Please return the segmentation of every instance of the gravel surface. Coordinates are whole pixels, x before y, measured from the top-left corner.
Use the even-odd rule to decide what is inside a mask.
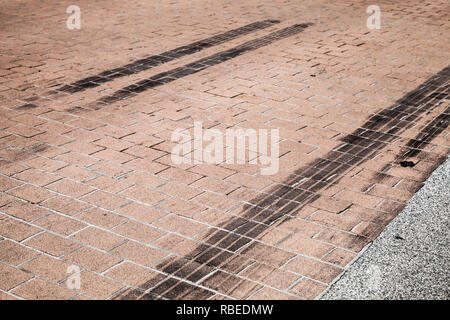
[[[450,158],[445,163],[435,170],[423,187],[408,203],[405,209],[392,221],[375,241],[323,295],[320,299],[450,299],[450,293]]]

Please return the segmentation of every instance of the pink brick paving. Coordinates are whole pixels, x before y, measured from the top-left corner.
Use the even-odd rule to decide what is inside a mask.
[[[173,3],[130,1],[79,1],[82,18],[81,30],[66,29],[66,9],[71,3],[1,1],[0,88],[0,299],[316,299],[345,269],[399,211],[449,153],[449,22],[450,5],[444,1],[378,1],[382,14],[381,30],[371,30],[366,27],[368,1],[262,1],[235,2],[229,1],[181,1]],[[170,155],[173,145],[171,134],[177,128],[192,129],[194,121],[201,121],[206,128],[280,128],[280,171],[274,175],[261,175],[258,166],[247,164],[173,164]],[[67,268],[74,265],[80,269],[81,289],[67,288]],[[280,34],[295,25],[304,25],[299,32]],[[161,53],[173,58],[155,63]]]

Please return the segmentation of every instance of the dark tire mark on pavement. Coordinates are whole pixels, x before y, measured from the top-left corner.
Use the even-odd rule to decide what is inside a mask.
[[[203,50],[232,40],[259,30],[264,29],[280,22],[276,20],[263,20],[235,29],[201,40],[192,43],[188,45],[179,47],[172,50],[167,51],[160,54],[137,60],[124,66],[104,71],[96,75],[84,78],[55,90],[57,92],[74,93],[83,91],[89,88],[96,87],[113,80],[122,77],[135,74],[174,60]]]
[[[166,274],[164,280],[146,292],[135,289],[129,289],[118,296],[117,299],[152,299],[156,298],[173,299],[206,299],[214,295],[214,290],[226,295],[233,296],[235,289],[247,281],[234,275],[253,263],[253,259],[270,264],[274,257],[282,256],[289,257],[290,253],[281,249],[258,242],[257,238],[272,227],[287,221],[305,206],[322,197],[321,192],[337,184],[346,172],[372,158],[391,143],[400,140],[400,134],[413,126],[420,117],[433,109],[449,96],[450,65],[399,100],[390,107],[370,117],[361,127],[341,139],[343,143],[322,157],[297,170],[283,182],[266,193],[249,201],[243,213],[218,226],[204,237],[203,243],[183,258],[170,257],[153,268]],[[449,125],[448,109],[430,122],[414,140],[419,142],[408,142],[406,146],[412,150],[420,150]],[[359,251],[376,236],[368,237],[354,235],[349,245],[355,252]],[[386,219],[390,221],[401,208],[396,206]],[[332,231],[324,241],[332,241],[333,235]],[[440,163],[444,161],[443,157],[433,160]],[[387,221],[372,221],[383,225]],[[151,279],[147,284],[154,283]]]
[[[440,114],[421,130],[421,131],[414,139],[410,139],[406,145],[404,149],[410,149],[400,156],[401,159],[405,159],[410,157],[414,157],[421,153],[422,151],[431,141],[448,127],[450,122],[450,107]],[[449,94],[449,90],[447,90],[447,97]]]
[[[98,104],[108,104],[116,102],[123,99],[129,98],[147,90],[153,88],[169,83],[192,74],[197,73],[210,67],[224,62],[251,51],[261,48],[274,42],[296,34],[300,32],[312,24],[306,23],[304,24],[297,24],[274,32],[262,37],[244,43],[231,49],[220,52],[181,67],[173,69],[167,72],[163,72],[123,88],[110,95],[103,97],[98,100]]]

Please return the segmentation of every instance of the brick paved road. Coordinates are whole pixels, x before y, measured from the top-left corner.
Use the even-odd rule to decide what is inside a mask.
[[[448,1],[376,1],[381,10],[381,29],[368,30],[366,9],[373,1],[295,1],[291,0],[207,1],[34,1],[0,0],[0,298],[45,299],[313,299],[320,295],[345,269],[399,211],[449,153],[450,32]],[[192,133],[195,121],[201,121],[205,128],[280,129],[279,173],[263,176],[258,165],[221,163],[216,165],[197,163],[173,164],[171,133],[180,128]],[[81,8],[81,29],[68,30],[66,7],[75,4]]]

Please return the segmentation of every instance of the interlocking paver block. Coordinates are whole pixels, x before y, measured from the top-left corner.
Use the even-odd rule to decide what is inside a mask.
[[[9,240],[5,240],[0,242],[0,261],[7,263],[7,264],[16,266],[39,255],[39,253],[31,250],[22,245],[21,245]]]
[[[0,263],[0,289],[7,291],[28,280],[34,277],[30,274],[25,272],[18,269],[13,268],[3,263]]]
[[[78,244],[72,241],[62,237],[46,232],[45,232],[25,241],[24,243],[29,246],[46,253],[57,257],[69,252],[75,249],[80,246]]]
[[[28,224],[26,224],[20,221],[9,218],[0,220],[0,235],[14,240],[19,242],[36,234],[42,231],[42,230]]]
[[[16,295],[26,299],[35,300],[64,300],[69,299],[77,295],[77,292],[41,279],[36,278],[29,282],[11,291]]]
[[[21,264],[21,269],[25,271],[30,272],[34,274],[54,282],[58,282],[66,278],[70,275],[67,271],[70,265],[57,259],[48,256],[42,255],[37,258],[22,265]]]

